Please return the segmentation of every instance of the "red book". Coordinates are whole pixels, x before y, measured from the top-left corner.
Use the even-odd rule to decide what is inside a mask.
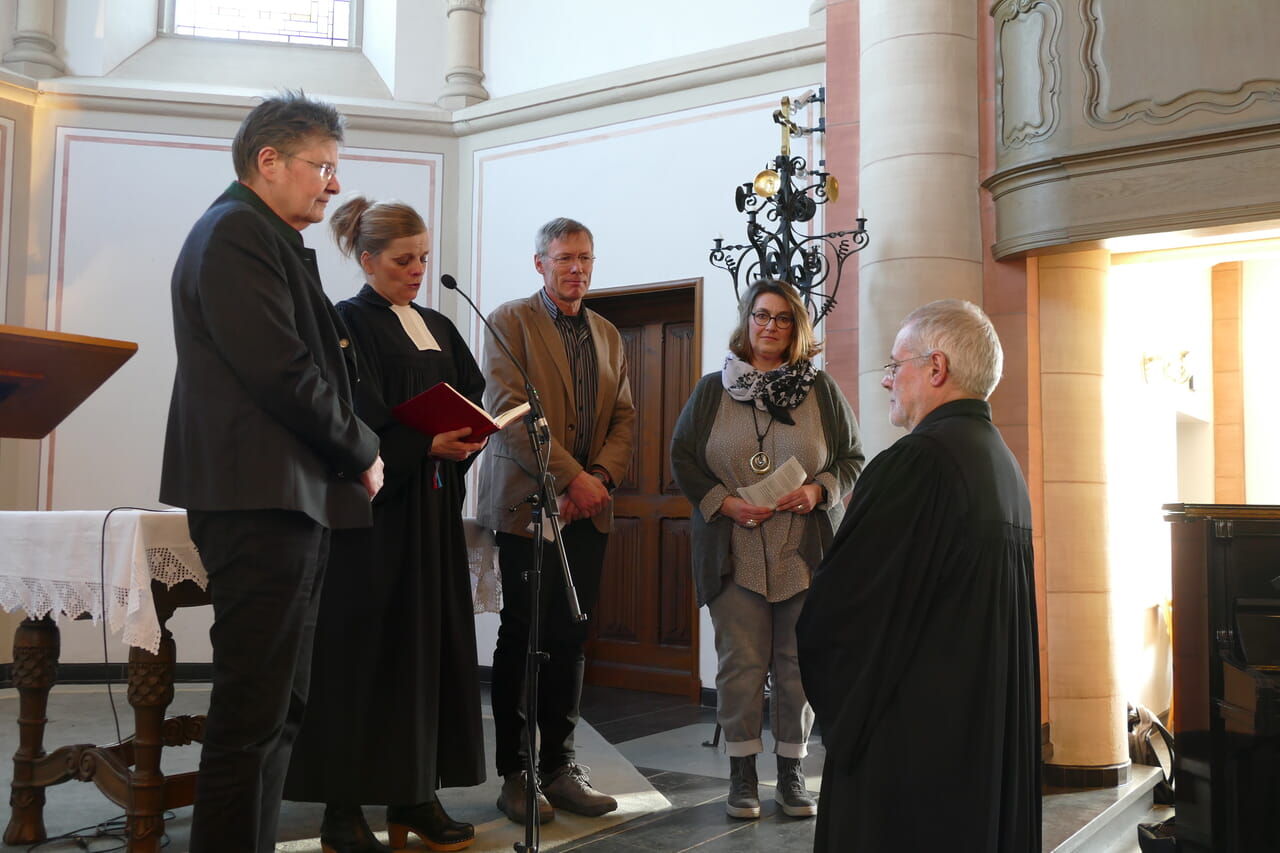
[[[461,394],[446,382],[441,382],[393,408],[392,412],[398,421],[424,434],[434,435],[471,426],[472,431],[465,439],[471,442],[475,442],[503,428],[523,416],[531,408],[527,402],[511,408],[495,418]]]

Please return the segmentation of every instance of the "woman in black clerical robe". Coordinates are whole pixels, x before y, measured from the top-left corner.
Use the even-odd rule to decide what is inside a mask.
[[[386,804],[389,841],[398,850],[413,832],[432,850],[461,850],[475,839],[472,825],[451,820],[436,797],[437,788],[473,786],[485,780],[480,703],[469,566],[461,513],[464,497],[464,475],[483,443],[468,443],[463,430],[428,436],[397,423],[390,409],[439,382],[447,382],[478,405],[485,385],[482,374],[458,331],[444,315],[412,303],[422,284],[429,242],[425,223],[411,207],[398,203],[373,203],[358,196],[338,208],[330,222],[341,250],[359,261],[367,282],[357,295],[337,305],[355,350],[359,374],[355,397],[357,412],[380,436],[387,481],[373,502],[373,528],[334,533],[316,632],[310,693],[303,727],[294,749],[285,791],[286,799],[326,803],[320,838],[326,853],[382,853],[388,849],[370,833],[361,805]]]

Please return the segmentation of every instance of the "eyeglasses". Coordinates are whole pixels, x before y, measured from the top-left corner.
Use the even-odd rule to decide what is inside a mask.
[[[764,310],[752,312],[751,316],[756,325],[763,328],[768,326],[771,320],[779,330],[786,330],[791,328],[794,323],[794,318],[788,314],[781,314],[773,315]]]
[[[576,262],[579,266],[589,266],[593,264],[597,256],[585,254],[575,255],[566,254],[554,256],[542,255],[548,260],[557,268],[564,269],[570,267]]]
[[[317,162],[295,155],[293,159],[297,159],[318,169],[321,178],[327,182],[335,176],[338,168],[335,164],[327,162]]]
[[[929,358],[938,351],[934,350],[924,354],[901,360],[892,360],[883,366],[884,376],[890,380],[894,379],[899,368],[905,364],[914,361]]]

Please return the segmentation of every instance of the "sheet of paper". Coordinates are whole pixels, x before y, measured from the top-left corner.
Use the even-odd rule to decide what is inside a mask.
[[[798,488],[806,482],[807,475],[803,467],[793,456],[766,478],[749,486],[740,487],[737,491],[739,496],[750,504],[776,509],[779,498]]]
[[[554,530],[552,525],[553,517],[549,515],[543,515],[542,520],[542,538],[547,542],[555,542]],[[560,515],[555,515],[554,521],[562,531],[565,526],[565,523]],[[534,526],[532,522],[526,528],[529,533],[534,533]],[[560,503],[560,508],[563,512],[563,507],[564,495],[557,499]]]

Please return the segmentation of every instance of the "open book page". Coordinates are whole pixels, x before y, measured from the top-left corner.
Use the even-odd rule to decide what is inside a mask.
[[[473,410],[492,422],[498,429],[502,429],[528,412],[531,408],[528,402],[519,404],[496,416],[491,416],[482,408],[462,395],[458,394],[459,399],[470,406]]]
[[[505,428],[510,424],[521,418],[530,411],[531,407],[529,403],[525,402],[509,409],[493,418],[493,422],[500,430]]]
[[[741,487],[737,490],[739,497],[753,505],[776,509],[778,500],[783,496],[798,488],[806,482],[807,475],[803,467],[793,456],[766,478],[752,485]]]

